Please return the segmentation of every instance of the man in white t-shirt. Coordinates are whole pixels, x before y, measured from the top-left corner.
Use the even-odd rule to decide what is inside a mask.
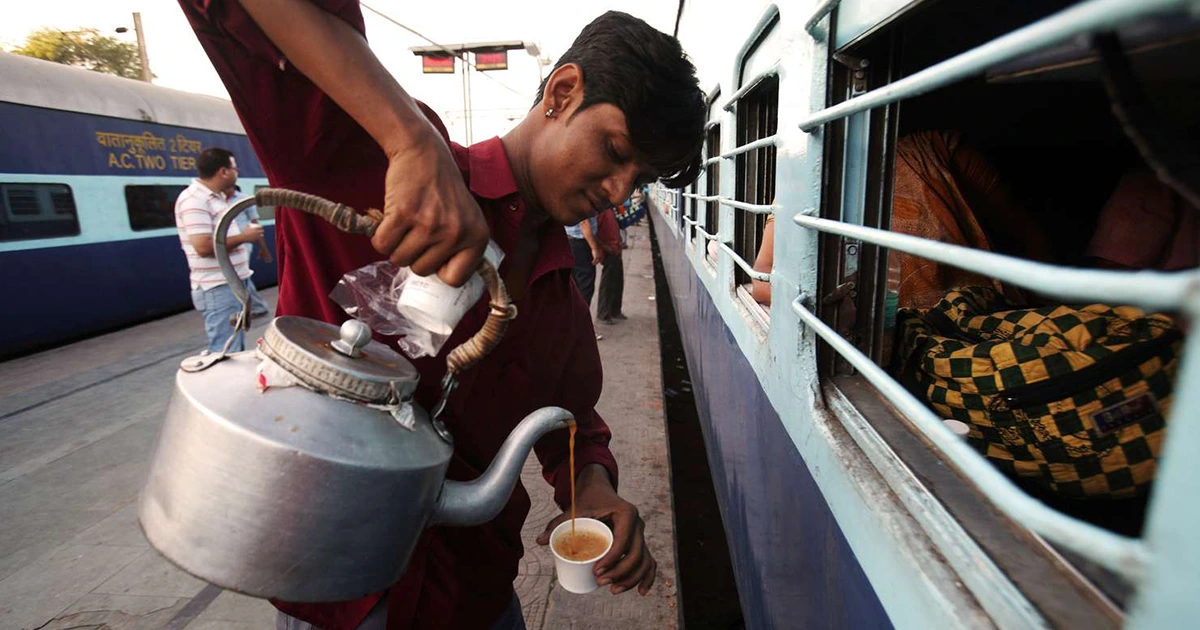
[[[197,159],[198,177],[180,194],[175,207],[175,217],[182,247],[189,265],[193,304],[204,316],[209,352],[219,352],[234,333],[232,318],[241,310],[241,304],[225,281],[214,255],[213,231],[221,215],[228,207],[225,191],[236,185],[238,171],[235,158],[229,150],[211,147],[201,152]],[[232,263],[241,281],[248,284],[252,272],[249,266],[249,250],[243,246],[262,237],[262,227],[253,223],[243,230],[235,222],[229,230],[226,242]],[[230,347],[230,351],[244,350],[244,333],[237,330],[237,335]]]

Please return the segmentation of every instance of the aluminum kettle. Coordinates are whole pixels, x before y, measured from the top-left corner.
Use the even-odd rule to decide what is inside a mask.
[[[547,432],[567,426],[572,417],[566,410],[550,407],[533,412],[514,429],[485,473],[473,482],[457,482],[444,479],[453,451],[452,436],[438,420],[412,402],[419,374],[406,359],[374,339],[366,325],[353,319],[338,327],[302,317],[278,317],[269,324],[256,351],[191,356],[181,364],[147,482],[139,501],[139,521],[150,544],[169,560],[192,575],[230,590],[258,597],[300,602],[349,600],[383,590],[400,578],[422,531],[429,525],[473,526],[493,519],[507,502],[534,443]],[[264,188],[223,213],[214,232],[214,251],[227,281],[245,305],[237,320],[240,328],[248,321],[248,297],[229,260],[224,236],[236,215],[252,204],[283,205],[320,214],[345,231],[369,234],[379,214],[358,215],[351,209],[312,196]],[[453,388],[454,375],[471,366],[496,345],[514,311],[494,268],[485,263],[480,271],[491,292],[491,312],[483,330],[450,354],[442,404]],[[263,356],[295,378],[296,386],[261,389],[255,384]]]

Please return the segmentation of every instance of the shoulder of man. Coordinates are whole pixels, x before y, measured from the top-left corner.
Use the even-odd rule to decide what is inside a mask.
[[[176,201],[176,206],[175,210],[177,214],[190,210],[202,210],[211,212],[210,193],[193,182],[181,192]]]

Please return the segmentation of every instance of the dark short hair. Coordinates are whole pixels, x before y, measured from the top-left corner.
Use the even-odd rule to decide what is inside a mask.
[[[584,80],[584,99],[577,112],[597,104],[608,103],[616,106],[624,113],[632,142],[668,187],[683,187],[695,180],[700,172],[700,162],[707,111],[703,93],[698,84],[694,66],[684,53],[677,39],[655,29],[642,20],[622,12],[609,11],[587,25],[555,65],[555,69],[569,63],[579,64]],[[540,85],[534,105],[540,102],[548,77]]]
[[[232,166],[232,162],[233,154],[229,150],[217,147],[210,147],[202,151],[197,158],[197,168],[200,178],[205,179],[212,177],[222,168],[227,168]]]

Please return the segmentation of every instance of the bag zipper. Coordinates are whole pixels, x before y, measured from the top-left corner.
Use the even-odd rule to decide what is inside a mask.
[[[1066,398],[1080,391],[1100,385],[1151,359],[1167,346],[1182,338],[1182,333],[1177,329],[1170,329],[1158,337],[1144,342],[1134,344],[1129,348],[1099,360],[1087,367],[1067,374],[1031,384],[1015,387],[1001,394],[1000,398],[1012,408],[1023,408],[1045,404]]]

